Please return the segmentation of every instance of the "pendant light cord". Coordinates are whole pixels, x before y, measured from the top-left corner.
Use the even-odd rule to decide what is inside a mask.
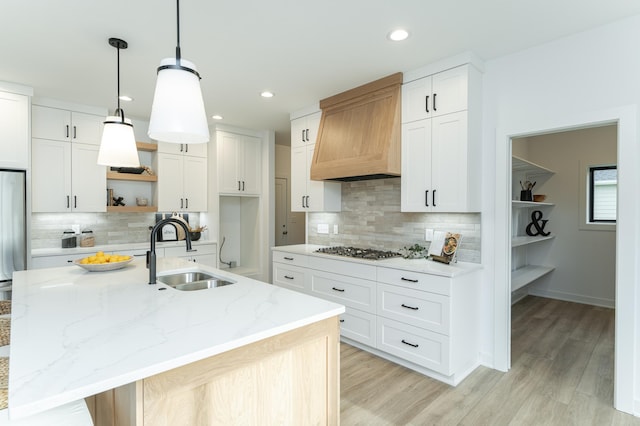
[[[120,48],[121,47],[117,46],[117,106],[116,115],[120,114],[121,118],[121,120],[124,124],[124,114],[120,107],[120,56],[119,51],[120,53]]]
[[[180,66],[181,53],[180,46],[180,13],[179,0],[176,0],[177,8],[177,15],[176,13],[177,21],[177,37],[176,56],[176,65]]]

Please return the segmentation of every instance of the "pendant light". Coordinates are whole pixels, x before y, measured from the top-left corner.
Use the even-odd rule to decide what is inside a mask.
[[[133,128],[130,120],[125,118],[124,112],[120,107],[120,49],[125,49],[129,46],[126,41],[116,38],[109,38],[109,44],[117,49],[117,97],[118,95],[117,108],[113,116],[107,116],[104,125],[103,131],[97,163],[101,165],[119,167],[139,167],[140,165]]]
[[[210,138],[209,131],[200,85],[200,76],[193,63],[181,58],[180,43],[180,33],[179,0],[176,0],[177,8],[177,35],[176,58],[163,58],[157,71],[157,79],[149,126],[148,134],[151,138],[162,142],[195,144],[208,142]]]

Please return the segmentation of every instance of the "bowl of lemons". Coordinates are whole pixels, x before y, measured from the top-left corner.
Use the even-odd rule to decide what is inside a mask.
[[[83,268],[88,271],[93,272],[98,272],[115,270],[123,268],[134,259],[130,256],[117,254],[107,254],[102,251],[98,251],[93,255],[88,256],[84,258],[75,260],[73,263],[78,266]]]

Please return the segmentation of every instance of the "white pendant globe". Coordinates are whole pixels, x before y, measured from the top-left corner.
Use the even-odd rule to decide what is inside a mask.
[[[117,116],[108,116],[105,121],[98,157],[97,164],[101,165],[117,167],[140,167],[140,165],[133,128],[129,119],[125,119],[125,125],[121,121],[121,117]]]
[[[202,143],[207,143],[210,139],[208,124],[201,91],[199,77],[195,74],[186,70],[169,68],[158,71],[157,79],[148,132],[149,137],[162,142],[195,144]],[[179,65],[196,71],[195,64],[182,58]],[[164,58],[159,66],[176,65],[176,58]]]

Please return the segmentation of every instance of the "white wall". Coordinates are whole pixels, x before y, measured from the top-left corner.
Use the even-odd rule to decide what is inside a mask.
[[[544,130],[578,127],[585,122],[619,120],[618,162],[619,170],[619,196],[616,327],[616,407],[640,415],[640,314],[640,301],[638,261],[640,210],[637,199],[637,189],[640,185],[638,170],[637,105],[640,100],[640,17],[633,17],[601,28],[572,36],[485,63],[483,113],[483,183],[489,188],[494,187],[483,199],[482,223],[483,237],[482,257],[485,270],[483,314],[485,319],[483,339],[484,361],[503,369],[510,362],[503,342],[508,341],[508,290],[506,286],[509,270],[508,257],[501,248],[509,244],[508,223],[509,170],[506,165],[510,156],[509,142],[510,136],[524,136]]]
[[[585,209],[586,174],[580,172],[583,167],[616,163],[617,126],[604,126],[513,140],[513,151],[520,144],[526,146],[526,159],[551,169],[556,173],[545,182],[539,182],[534,189],[535,194],[546,194],[549,202],[556,204],[544,217],[549,220],[545,230],[555,234],[556,238],[547,243],[543,248],[545,258],[542,264],[554,266],[555,270],[530,286],[529,293],[559,299],[614,308],[615,296],[615,225],[607,225],[607,230],[588,228],[581,224],[585,217],[581,212]]]
[[[287,220],[288,244],[305,244],[305,234],[306,224],[304,212],[291,212],[291,150],[289,146],[275,144],[275,178],[287,178],[287,205],[288,215]]]

